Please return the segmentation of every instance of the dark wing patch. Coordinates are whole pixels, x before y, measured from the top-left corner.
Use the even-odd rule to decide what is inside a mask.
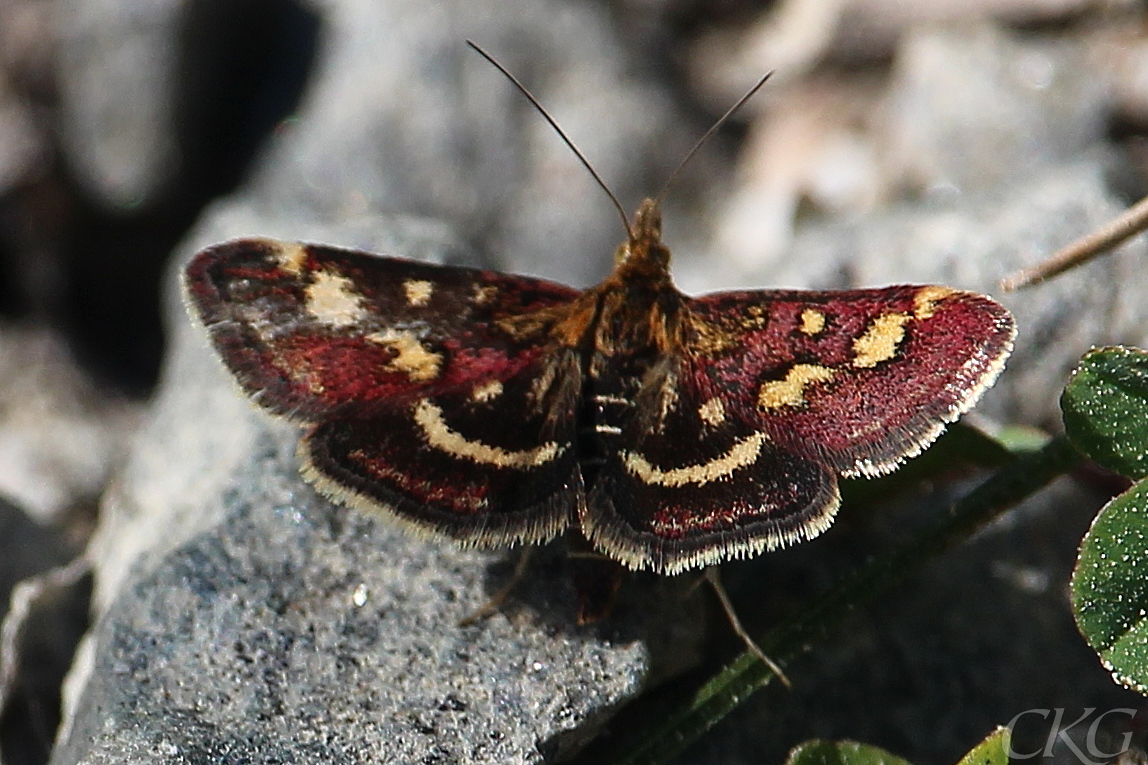
[[[828,527],[839,504],[836,476],[826,465],[774,445],[767,433],[725,413],[717,399],[690,383],[701,378],[687,360],[679,360],[676,371],[649,381],[662,389],[638,393],[634,414],[615,437],[607,434],[610,443],[581,517],[582,530],[600,551],[630,567],[670,574],[735,558],[742,558],[815,536]]]
[[[300,443],[305,476],[336,501],[394,516],[424,530],[432,530],[475,546],[495,546],[546,541],[566,529],[585,500],[575,447],[577,398],[580,390],[577,359],[571,352],[558,352],[499,385],[500,391],[456,392],[424,397],[381,410],[372,416],[328,420],[315,427]],[[553,380],[551,387],[539,391],[538,380]]]

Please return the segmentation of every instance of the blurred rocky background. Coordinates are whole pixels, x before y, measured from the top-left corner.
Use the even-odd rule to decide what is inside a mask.
[[[996,281],[1099,225],[1148,191],[1148,9],[1133,0],[612,0],[70,0],[0,0],[0,615],[0,757],[5,765],[82,762],[546,762],[572,757],[597,734],[600,753],[651,687],[673,694],[732,653],[719,613],[708,643],[699,632],[703,596],[680,597],[689,583],[638,578],[607,625],[574,627],[560,563],[544,554],[526,590],[486,623],[463,629],[456,623],[507,577],[513,560],[412,537],[315,496],[294,471],[295,431],[252,410],[222,372],[180,303],[177,269],[198,247],[240,234],[305,239],[451,263],[480,264],[588,286],[606,273],[623,230],[606,197],[525,99],[463,43],[474,38],[525,81],[580,146],[628,208],[658,191],[695,139],[766,70],[775,75],[680,174],[664,206],[678,284],[688,291],[754,286],[826,288],[934,281],[996,294],[1017,314],[1021,334],[1007,373],[970,419],[980,425],[1056,429],[1058,394],[1077,358],[1093,344],[1148,344],[1144,242],[1026,293],[999,296]],[[681,763],[780,763],[789,747],[811,736],[864,739],[917,762],[953,762],[993,727],[1029,709],[1139,708],[1142,699],[1115,686],[1074,631],[1065,590],[1077,543],[1110,486],[1066,480],[849,621],[851,626],[789,671],[796,690],[769,688],[682,756]],[[760,631],[890,543],[945,497],[925,489],[901,508],[848,511],[822,539],[725,570],[744,620]]]

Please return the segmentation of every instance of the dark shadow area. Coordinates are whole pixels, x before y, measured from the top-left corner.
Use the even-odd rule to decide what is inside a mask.
[[[188,4],[182,23],[173,109],[179,163],[169,185],[136,209],[113,210],[85,196],[65,160],[59,161],[0,204],[0,308],[7,316],[45,318],[63,329],[84,365],[106,384],[131,394],[144,395],[155,384],[163,348],[159,290],[169,254],[208,202],[235,189],[248,172],[264,140],[278,124],[298,107],[321,42],[321,18],[301,3],[275,0],[205,0]]]
[[[70,586],[46,586],[33,598],[17,639],[18,661],[12,683],[0,713],[0,750],[6,765],[40,765],[48,761],[61,716],[61,690],[78,644],[87,629],[92,582],[90,575],[85,575]],[[13,505],[0,499],[0,537],[5,540],[5,558],[0,563],[0,618],[6,617],[13,589],[22,581],[64,564],[78,553],[77,545],[59,529],[41,526]]]

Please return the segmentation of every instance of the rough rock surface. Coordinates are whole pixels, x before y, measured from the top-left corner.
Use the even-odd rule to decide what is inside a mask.
[[[655,609],[630,607],[627,618],[594,628],[572,627],[573,602],[559,566],[540,564],[503,612],[470,627],[458,626],[510,573],[498,555],[463,552],[435,540],[416,539],[385,522],[330,505],[299,480],[294,461],[295,433],[288,427],[261,431],[223,493],[197,510],[216,524],[164,554],[149,572],[135,570],[96,630],[97,658],[67,742],[56,752],[57,761],[117,762],[322,761],[357,762],[531,762],[562,755],[595,730],[617,704],[638,692],[648,680],[652,662],[643,621]],[[664,599],[676,622],[683,613]]]

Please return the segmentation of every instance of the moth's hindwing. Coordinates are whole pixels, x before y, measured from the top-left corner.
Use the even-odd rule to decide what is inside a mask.
[[[580,381],[576,356],[559,352],[533,364],[505,383],[489,382],[435,396],[422,397],[371,416],[329,420],[320,424],[300,442],[305,475],[333,499],[367,509],[380,509],[423,529],[430,529],[470,544],[491,547],[546,541],[567,528],[584,499],[576,445],[575,413]],[[549,389],[541,390],[538,381],[553,380]]]
[[[581,516],[582,531],[605,553],[632,568],[648,568],[667,574],[753,555],[817,535],[829,526],[840,502],[835,473],[823,463],[775,446],[765,432],[727,409],[721,398],[695,388],[684,362],[677,371],[657,381],[670,389],[638,396],[635,413],[617,437],[617,448],[608,454]]]

